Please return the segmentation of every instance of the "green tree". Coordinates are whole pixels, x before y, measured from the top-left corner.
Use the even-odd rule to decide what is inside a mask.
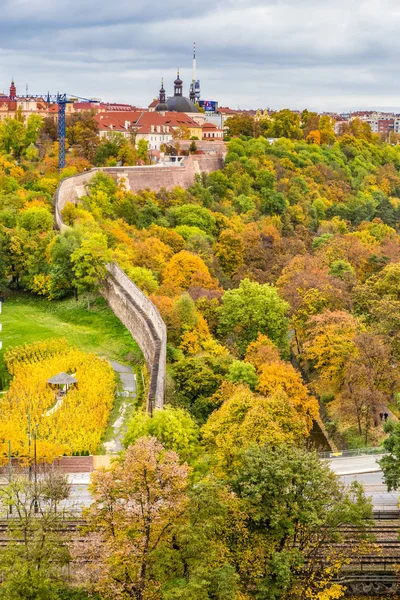
[[[174,528],[174,544],[164,552],[159,561],[158,569],[163,575],[162,600],[238,600],[238,575],[230,559],[227,541],[233,528],[230,508],[226,500],[230,493],[221,483],[211,476],[195,484],[189,492],[190,503],[187,512],[185,522]]]
[[[138,140],[137,149],[137,153],[138,159],[142,160],[146,164],[148,164],[149,160],[148,151],[149,153],[148,141],[143,139]]]
[[[74,289],[76,300],[77,298],[77,289],[73,287],[73,281],[75,276],[73,268],[72,253],[80,246],[81,240],[81,236],[78,230],[71,228],[54,238],[48,249],[50,257],[50,273],[51,277],[50,288],[50,293],[52,298],[59,298],[63,297],[69,293],[71,289]]]
[[[288,320],[286,316],[289,306],[280,296],[276,288],[268,284],[260,284],[246,279],[242,280],[238,289],[226,291],[222,299],[222,305],[219,313],[221,334],[232,339],[243,356],[250,343],[256,340],[259,333],[265,334],[281,348],[285,348],[287,341],[287,334]]]
[[[387,452],[380,461],[378,461],[382,469],[384,476],[384,480],[389,491],[396,490],[400,487],[400,424],[389,420],[385,425],[385,432],[389,434],[383,444],[384,447]]]
[[[330,544],[344,543],[347,537],[353,535],[342,525],[351,525],[359,527],[360,540],[365,536],[366,519],[371,518],[371,501],[367,500],[361,486],[355,482],[347,489],[330,470],[328,465],[322,463],[314,453],[292,447],[285,449],[253,446],[243,453],[237,472],[231,478],[232,489],[236,493],[245,512],[245,521],[248,537],[242,536],[237,541],[237,568],[241,578],[243,593],[258,600],[282,600],[288,598],[340,598],[343,587],[332,582],[346,559],[350,559],[353,549],[336,551]],[[330,556],[326,560],[326,548],[330,548]]]
[[[15,119],[6,118],[5,120],[0,123],[0,149],[4,152],[8,154],[12,153],[15,157],[19,158],[24,147],[24,143],[25,129],[23,123],[22,123]]]
[[[215,219],[209,210],[204,207],[194,204],[184,204],[180,206],[172,208],[167,211],[167,217],[169,220],[172,227],[184,225],[198,227],[203,231],[212,235],[216,232],[216,223]]]
[[[175,363],[173,370],[177,395],[173,400],[173,404],[183,407],[191,413],[199,423],[204,423],[214,408],[216,404],[210,403],[209,399],[216,391],[223,381],[222,375],[214,370],[207,361],[201,358],[187,358]]]
[[[180,408],[175,408],[171,406],[167,406],[162,410],[156,410],[152,416],[144,411],[139,411],[134,414],[129,424],[128,431],[124,441],[125,446],[133,445],[139,438],[144,436],[157,438],[167,450],[175,450],[182,460],[189,460],[195,456],[198,451],[199,433],[199,428],[189,413]]]
[[[231,117],[226,120],[225,125],[228,128],[230,137],[235,137],[243,135],[250,137],[258,137],[259,133],[259,128],[258,124],[253,117],[243,114],[244,115],[239,114]]]
[[[70,560],[66,534],[61,533],[62,525],[68,515],[60,506],[60,502],[69,497],[69,485],[66,475],[51,472],[50,474],[39,478],[37,484],[22,475],[17,476],[7,485],[1,488],[0,493],[1,512],[4,518],[12,506],[13,518],[8,521],[7,544],[0,550],[0,573],[2,581],[0,588],[0,598],[7,600],[58,600],[59,596],[57,592],[62,580],[62,568],[66,566]]]
[[[36,144],[41,128],[43,124],[43,118],[39,115],[30,115],[27,120],[25,129],[24,142],[24,146],[26,150],[30,145]]]
[[[90,294],[97,291],[104,280],[106,275],[106,265],[112,258],[107,246],[107,239],[105,235],[101,233],[93,233],[90,237],[83,239],[80,246],[74,250],[71,256],[72,268],[74,274],[74,278],[72,282],[79,292],[86,292],[88,299],[88,310],[90,310]]]
[[[233,383],[242,383],[249,386],[250,389],[254,390],[258,383],[258,379],[255,367],[251,363],[236,360],[231,363],[227,376],[227,379]]]

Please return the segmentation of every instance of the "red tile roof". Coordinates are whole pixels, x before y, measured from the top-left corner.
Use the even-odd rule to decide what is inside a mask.
[[[223,130],[217,127],[214,123],[206,122],[202,125],[202,129],[216,132],[223,132]]]
[[[122,127],[126,129],[125,125],[127,121],[131,127],[142,128],[141,132],[145,131],[151,132],[150,127],[167,126],[173,128],[179,127],[200,128],[201,126],[196,123],[193,119],[184,113],[168,112],[163,113],[143,111],[128,111],[119,113],[111,111],[98,114],[94,117],[99,126],[100,130],[109,128],[111,124],[116,127]]]

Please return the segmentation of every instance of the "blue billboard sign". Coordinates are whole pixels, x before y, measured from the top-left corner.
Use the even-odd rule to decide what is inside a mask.
[[[199,106],[205,110],[205,112],[212,112],[214,113],[218,111],[218,102],[209,100],[200,100],[199,102]]]

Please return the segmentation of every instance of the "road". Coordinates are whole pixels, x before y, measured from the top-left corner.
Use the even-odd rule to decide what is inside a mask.
[[[399,506],[399,492],[388,492],[386,486],[383,481],[383,475],[377,462],[381,457],[381,455],[365,455],[356,457],[334,458],[329,460],[330,467],[341,479],[346,485],[356,480],[363,485],[367,495],[372,498],[374,510],[396,510]],[[90,480],[90,473],[85,474],[74,474],[69,475],[69,479],[71,486],[71,496],[68,504],[76,511],[91,504],[91,497],[88,488]]]
[[[331,468],[342,480],[346,485],[356,480],[363,485],[367,495],[372,498],[374,510],[393,510],[398,508],[399,504],[399,492],[388,492],[385,484],[383,480],[383,475],[378,463],[382,455],[364,455],[354,457],[334,458],[329,461]]]

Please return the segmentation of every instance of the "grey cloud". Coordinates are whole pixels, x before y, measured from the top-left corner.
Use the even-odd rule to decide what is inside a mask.
[[[178,64],[187,89],[190,80],[192,43],[196,40],[198,48],[198,73],[202,82],[203,96],[219,100],[222,105],[249,107],[266,106],[341,110],[361,106],[395,106],[397,102],[397,60],[399,49],[400,8],[396,0],[290,0],[218,0],[214,3],[201,3],[196,0],[155,0],[151,2],[122,0],[117,3],[100,0],[6,0],[0,24],[0,44],[3,60],[0,69],[0,88],[7,88],[12,74],[21,88],[28,79],[31,92],[62,89],[85,96],[100,96],[107,100],[126,101],[145,106],[157,93],[160,77],[164,75],[169,93]]]

